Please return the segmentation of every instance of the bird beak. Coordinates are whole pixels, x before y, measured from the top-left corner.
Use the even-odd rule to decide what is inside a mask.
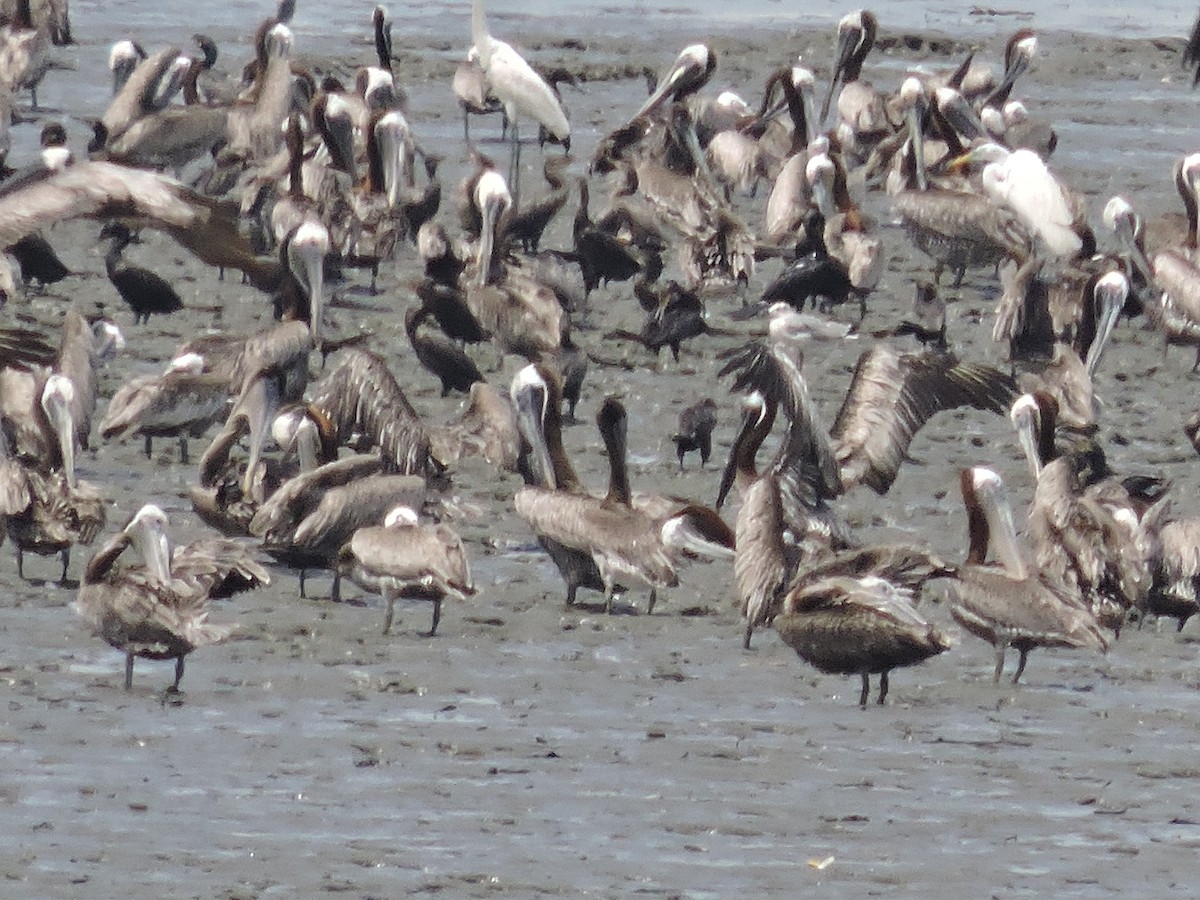
[[[916,185],[919,191],[924,191],[928,189],[928,177],[925,159],[925,148],[922,124],[927,105],[921,97],[909,108],[906,114],[911,148],[913,155]]]
[[[716,510],[721,508],[735,480],[742,448],[751,431],[760,419],[760,412],[750,409],[743,411],[742,422],[738,433],[731,447],[729,456],[721,477],[718,494],[715,505]]]
[[[835,62],[828,91],[822,105],[819,121],[822,127],[826,121],[833,98],[846,66],[862,38],[862,30],[855,28],[845,28],[839,30]]]
[[[1087,353],[1086,368],[1089,378],[1093,378],[1116,324],[1123,309],[1128,295],[1127,282],[1123,277],[1118,279],[1103,279],[1097,284],[1094,300],[1096,304],[1096,333]]]
[[[543,429],[543,419],[548,399],[545,389],[540,387],[527,386],[516,392],[515,403],[519,430],[530,448],[530,462],[534,479],[539,485],[552,490],[557,487],[553,467],[546,444]]]
[[[1014,410],[1011,419],[1017,435],[1018,441],[1025,455],[1035,482],[1039,479],[1042,466],[1038,450],[1037,424],[1035,420],[1036,412],[1036,406],[1029,404]]]
[[[44,410],[55,432],[59,445],[63,472],[70,487],[76,487],[75,457],[74,443],[75,439],[73,418],[68,399],[59,392],[54,391],[47,394],[43,404]]]
[[[259,377],[248,386],[239,400],[233,415],[241,414],[245,416],[249,427],[249,446],[248,459],[242,483],[243,494],[248,497],[252,495],[256,471],[261,461],[263,449],[270,422],[274,420],[281,398],[281,389],[277,380],[270,377]]]

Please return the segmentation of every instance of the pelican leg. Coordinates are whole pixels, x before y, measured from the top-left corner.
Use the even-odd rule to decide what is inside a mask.
[[[862,690],[860,695],[859,704],[860,708],[865,709],[868,701],[870,688],[869,675],[865,672],[861,674],[862,686]]]
[[[468,144],[470,143],[469,130],[469,113],[464,106],[463,113],[464,139]]]
[[[63,586],[67,581],[67,575],[70,559],[70,547],[62,550],[60,556],[62,564],[61,575],[58,583]]]
[[[185,664],[185,657],[181,654],[176,658],[175,673],[175,679],[171,686],[167,689],[167,693],[178,693],[181,680],[183,676]]]
[[[998,684],[1004,665],[1006,647],[1003,643],[996,647],[996,663],[994,671],[993,682]]]
[[[1018,666],[1012,680],[1013,685],[1017,684],[1019,679],[1025,668],[1028,653],[1028,649],[1020,649],[1020,654]]]
[[[16,550],[18,577],[24,579],[23,568],[23,550],[17,545]]]
[[[185,465],[189,464],[188,440],[186,435],[181,435],[179,438],[180,462]]]
[[[389,634],[393,621],[395,597],[389,592],[385,591],[384,596],[386,603],[385,621],[382,633],[385,635]]]
[[[878,705],[884,705],[889,689],[889,674],[886,670],[880,674],[879,683],[879,692],[877,700]]]
[[[301,568],[298,576],[299,584],[299,596],[303,599],[307,599],[305,586],[306,584],[306,579],[307,569]]]
[[[605,578],[605,614],[612,614],[614,585],[611,579]]]
[[[330,597],[331,601],[337,603],[341,602],[340,587],[341,575],[340,571],[335,570],[333,577],[333,583],[331,589],[331,593]]]
[[[578,589],[578,584],[571,582],[567,586],[566,608],[573,608],[576,602],[576,598]]]
[[[126,652],[124,688],[127,691],[131,690],[134,664],[134,652],[128,649]]]
[[[434,605],[431,628],[427,635],[430,637],[434,637],[440,620],[442,603],[441,599],[434,600]]]
[[[657,601],[657,588],[651,588],[647,609],[647,615],[652,615]]]
[[[957,268],[956,271],[955,280],[953,284],[953,289],[960,289],[965,278],[966,266],[962,265]]]
[[[149,435],[144,435],[144,454],[148,460],[152,457],[152,437]]]
[[[747,623],[744,631],[743,644],[743,649],[749,650],[751,647],[751,639],[754,629],[754,624],[752,621]]]

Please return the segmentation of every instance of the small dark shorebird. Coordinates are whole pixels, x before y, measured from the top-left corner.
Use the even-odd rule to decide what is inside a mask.
[[[712,433],[717,423],[717,408],[715,400],[708,398],[688,407],[680,414],[678,432],[671,439],[675,443],[680,470],[683,470],[685,453],[699,451],[701,458],[701,467],[705,466],[710,458],[712,446]]]

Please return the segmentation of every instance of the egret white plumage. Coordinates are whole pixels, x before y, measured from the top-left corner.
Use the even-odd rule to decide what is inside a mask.
[[[570,145],[570,126],[561,103],[551,87],[510,44],[493,38],[487,29],[483,0],[473,0],[472,39],[491,92],[502,104],[511,129],[511,148],[509,181],[513,184],[513,195],[518,196],[520,156],[519,123],[523,115],[533,119],[569,151]]]

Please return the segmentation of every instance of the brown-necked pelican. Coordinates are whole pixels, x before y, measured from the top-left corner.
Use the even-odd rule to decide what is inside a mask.
[[[874,14],[866,10],[859,10],[843,16],[838,25],[836,56],[828,92],[822,106],[818,122],[825,122],[838,84],[842,85],[837,102],[838,121],[835,132],[848,150],[860,152],[892,130],[891,124],[888,120],[882,97],[873,86],[860,80],[862,66],[876,39],[878,22]]]
[[[72,608],[109,644],[125,653],[125,690],[131,689],[135,657],[161,660],[175,658],[175,678],[168,691],[178,691],[186,656],[198,647],[223,641],[233,630],[231,626],[208,623],[209,601],[270,583],[269,574],[238,541],[207,539],[174,549],[167,531],[168,517],[159,507],[147,504],[89,560]],[[143,563],[114,569],[119,556],[130,544],[142,553]]]
[[[398,506],[387,515],[382,526],[359,528],[338,556],[341,573],[364,589],[381,594],[386,604],[383,634],[390,632],[396,599],[429,600],[434,604],[432,623],[428,636],[434,636],[441,617],[441,604],[446,597],[465,599],[476,594],[464,546],[458,536],[446,525],[419,525],[417,514],[408,506]]]
[[[667,101],[676,102],[694,94],[708,82],[716,68],[717,56],[711,48],[704,44],[694,44],[686,47],[680,52],[672,65],[659,80],[657,86],[636,113],[631,117],[630,122],[653,113]]]
[[[1095,616],[1064,588],[1048,581],[1022,557],[1003,482],[993,470],[979,467],[962,471],[960,483],[967,512],[970,542],[966,561],[951,582],[951,612],[956,621],[970,633],[993,645],[996,655],[993,681],[998,681],[1003,669],[1006,648],[1013,646],[1021,656],[1012,680],[1015,684],[1023,673],[1029,651],[1038,647],[1082,648],[1105,651],[1108,645]],[[987,563],[988,549],[994,550],[995,562]]]
[[[134,41],[126,39],[115,42],[110,49],[108,65],[112,76],[112,93],[115,97],[124,86],[140,62],[147,58],[147,54],[140,44]]]

